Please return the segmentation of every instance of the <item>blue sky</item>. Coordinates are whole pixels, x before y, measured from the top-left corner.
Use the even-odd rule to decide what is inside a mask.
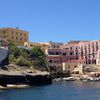
[[[100,0],[0,0],[0,27],[18,27],[21,29],[29,31],[29,41],[38,42],[44,42],[53,41],[58,42],[66,42],[72,40],[93,40],[100,39]]]

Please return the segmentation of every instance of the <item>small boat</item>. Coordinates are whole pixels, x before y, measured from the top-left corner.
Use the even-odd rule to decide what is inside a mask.
[[[65,81],[75,81],[75,78],[73,77],[67,77],[62,79]]]
[[[57,82],[62,81],[62,78],[56,78],[52,80],[54,81],[52,82]]]
[[[18,85],[12,84],[8,84],[5,86],[1,86],[0,84],[0,89],[12,89],[17,88],[15,89],[20,88],[26,88],[31,87],[29,85],[25,84],[16,84]]]
[[[22,88],[31,87],[29,85],[25,84],[13,85],[14,84],[9,84],[8,83],[7,88]]]
[[[92,77],[88,77],[84,78],[80,78],[81,81],[85,81],[92,82],[100,82],[100,78]]]
[[[88,81],[93,82],[100,82],[100,78],[92,77],[88,79]]]

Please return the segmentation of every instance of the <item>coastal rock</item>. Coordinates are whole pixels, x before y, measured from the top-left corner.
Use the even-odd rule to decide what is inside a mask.
[[[30,74],[30,72],[26,70],[27,71],[23,70],[25,71],[7,71],[0,69],[0,85],[5,86],[8,84],[22,84],[37,85],[42,85],[51,84],[52,82],[52,80],[50,74],[51,73],[45,72],[38,71],[34,73],[32,71]]]

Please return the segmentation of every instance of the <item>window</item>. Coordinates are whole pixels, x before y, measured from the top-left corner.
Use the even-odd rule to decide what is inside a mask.
[[[98,42],[96,42],[96,50],[98,50]]]
[[[88,44],[88,48],[90,49],[90,44]]]
[[[66,55],[66,53],[63,53],[63,55]]]
[[[51,52],[49,52],[49,55],[51,55]]]
[[[56,55],[59,55],[59,52],[56,52]]]
[[[52,52],[52,55],[54,55],[54,52]]]
[[[56,47],[54,44],[54,49]]]
[[[92,43],[92,49],[94,53],[94,43]]]
[[[72,53],[71,51],[70,55],[74,54]]]
[[[13,40],[13,35],[12,38]]]
[[[70,69],[70,65],[68,65],[68,69]]]
[[[81,52],[83,55],[83,47],[81,47]]]
[[[69,48],[72,50],[72,47]]]
[[[69,48],[66,48],[66,50],[69,50]]]
[[[58,59],[57,62],[58,63],[59,63]]]
[[[33,47],[32,43],[30,46]]]
[[[22,37],[20,37],[20,40],[22,40]]]
[[[78,52],[76,52],[76,55],[78,55]]]
[[[16,31],[16,36],[18,34]]]
[[[22,33],[19,34],[22,36]]]
[[[80,53],[83,55],[83,52]]]
[[[18,37],[16,37],[16,40],[18,40]]]
[[[76,50],[78,50],[78,47],[76,47]]]
[[[12,33],[13,35],[13,30]]]
[[[56,47],[59,48],[59,46]]]
[[[77,68],[77,66],[74,66],[74,68]]]
[[[2,39],[0,42],[2,43]]]
[[[5,35],[5,31],[3,31],[4,33]]]
[[[95,55],[93,52],[93,57],[94,59]]]
[[[52,60],[49,60],[50,63],[52,63]]]

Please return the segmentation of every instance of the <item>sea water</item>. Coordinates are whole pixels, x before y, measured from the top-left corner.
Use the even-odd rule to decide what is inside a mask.
[[[68,81],[70,82],[65,81],[63,82],[57,82],[50,85],[40,86],[34,86],[29,88],[19,89],[12,89],[4,90],[0,90],[0,100],[100,100],[100,82],[80,82],[72,81],[74,82]]]

